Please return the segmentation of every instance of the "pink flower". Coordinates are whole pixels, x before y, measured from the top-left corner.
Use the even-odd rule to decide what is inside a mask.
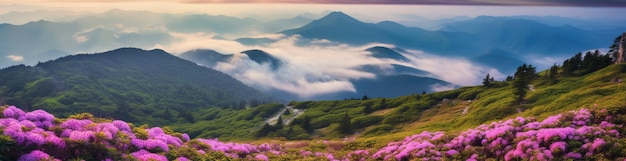
[[[596,138],[591,145],[591,146],[589,150],[591,152],[592,152],[598,149],[602,146],[605,145],[606,142],[602,139],[600,138]]]
[[[267,161],[269,160],[267,156],[260,154],[256,156],[255,155],[255,159]]]
[[[448,150],[446,153],[446,155],[450,156],[449,157],[459,154],[460,153],[456,150]]]
[[[70,133],[70,137],[68,137],[72,140],[83,141],[89,141],[94,139],[95,137],[94,132],[92,131],[72,131],[72,133]]]
[[[46,153],[39,150],[34,150],[27,154],[23,155],[18,158],[18,161],[30,161],[47,160],[52,160],[59,161],[61,160],[55,159],[54,159],[49,155]]]
[[[141,161],[168,161],[168,159],[164,156],[157,154],[151,153],[143,149],[138,151],[130,154],[137,159]]]
[[[14,106],[9,106],[8,108],[3,111],[4,117],[9,118],[13,118],[19,120],[17,121],[21,121],[25,119],[25,112],[18,108]]]
[[[567,149],[566,148],[567,143],[562,141],[558,141],[560,142],[555,142],[550,145],[550,151],[553,152],[563,152]]]

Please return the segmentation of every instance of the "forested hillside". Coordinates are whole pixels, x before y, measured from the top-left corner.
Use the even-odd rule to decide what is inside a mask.
[[[7,104],[20,106],[27,110],[44,109],[59,116],[64,116],[84,112],[88,112],[100,117],[120,119],[139,124],[162,125],[167,125],[178,122],[194,122],[193,113],[201,109],[212,108],[243,109],[252,103],[253,107],[260,103],[270,101],[271,97],[249,87],[223,73],[200,66],[167,53],[161,50],[152,50],[148,51],[131,48],[123,48],[99,54],[82,54],[65,57],[31,66],[18,65],[0,70],[0,104]]]

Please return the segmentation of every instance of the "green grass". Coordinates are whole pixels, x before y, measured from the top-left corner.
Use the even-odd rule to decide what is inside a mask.
[[[508,82],[496,82],[489,88],[480,86],[466,87],[454,90],[423,95],[414,94],[385,100],[385,108],[380,108],[381,98],[366,100],[294,102],[295,107],[308,109],[304,114],[314,118],[313,122],[321,129],[316,131],[317,135],[328,139],[343,138],[332,131],[332,127],[343,113],[348,113],[359,132],[357,142],[384,142],[401,139],[407,136],[424,131],[432,131],[459,132],[486,123],[519,116],[543,119],[548,116],[567,111],[585,107],[590,108],[611,108],[625,106],[626,98],[626,88],[623,84],[611,82],[613,78],[626,78],[626,64],[619,64],[610,66],[600,70],[583,76],[569,77],[559,75],[555,81],[549,80],[544,76],[536,79],[533,83],[535,90],[529,91],[524,104],[515,103],[513,89]],[[362,108],[368,104],[372,105],[374,112],[368,114],[362,113]],[[462,114],[465,109],[467,109],[467,114]],[[324,125],[319,122],[330,122]]]
[[[486,123],[519,116],[543,119],[548,116],[585,107],[596,108],[612,108],[625,106],[626,98],[626,88],[623,84],[610,82],[615,78],[626,78],[626,64],[619,64],[610,66],[589,74],[575,77],[557,76],[556,80],[550,80],[541,76],[532,82],[535,90],[528,92],[524,104],[516,103],[510,82],[494,82],[491,87],[476,86],[459,88],[455,90],[425,94],[416,94],[392,98],[374,98],[367,100],[342,100],[291,102],[289,105],[296,109],[305,109],[304,114],[296,118],[291,125],[287,125],[282,129],[278,129],[268,136],[273,139],[284,140],[288,138],[297,139],[341,139],[352,136],[357,136],[357,143],[377,145],[389,141],[402,139],[407,136],[425,131],[441,131],[455,133]],[[209,108],[193,114],[198,121],[196,123],[178,124],[171,127],[178,131],[190,131],[191,136],[206,137],[218,137],[223,140],[255,140],[253,133],[261,128],[264,119],[274,115],[283,107],[278,104],[271,104],[242,110],[236,110]],[[341,119],[346,113],[349,117],[355,134],[351,135],[339,134],[337,128]],[[307,116],[310,120],[310,124],[314,129],[311,133],[302,128],[303,116]],[[284,119],[292,117],[294,112],[290,110],[291,114],[283,116]],[[364,112],[366,106],[372,109],[371,113]]]

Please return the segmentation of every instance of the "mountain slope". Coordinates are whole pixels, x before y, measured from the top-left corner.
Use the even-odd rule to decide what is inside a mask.
[[[387,61],[396,61],[394,62],[379,64],[369,64],[356,67],[348,70],[356,70],[373,74],[377,77],[371,78],[349,79],[350,85],[351,83],[356,91],[342,91],[332,92],[325,94],[312,96],[305,98],[301,98],[297,94],[277,88],[268,88],[265,86],[252,86],[258,89],[287,101],[294,100],[336,100],[348,98],[362,97],[364,95],[369,95],[373,97],[396,97],[409,94],[418,93],[425,91],[430,92],[435,91],[433,87],[438,86],[455,87],[450,83],[436,78],[432,78],[432,74],[426,71],[394,63],[405,63],[411,60],[399,53],[404,51],[401,49],[392,49],[380,46],[376,46],[364,50],[371,53],[371,57]],[[245,72],[255,70],[246,68],[249,64],[242,64],[250,61],[232,61],[233,55],[224,55],[211,50],[193,50],[180,55],[184,58],[213,69],[219,62],[230,63],[242,69],[226,72],[233,75],[243,75],[239,72]],[[248,56],[252,62],[260,65],[267,64],[271,71],[280,74],[284,68],[290,68],[286,59],[280,59],[264,51],[255,49],[240,52]]]
[[[591,49],[604,48],[604,44],[610,43],[612,35],[618,34],[622,31],[614,29],[607,30],[601,29],[595,29],[583,30],[570,25],[560,26],[551,26],[536,21],[524,19],[517,17],[499,17],[481,16],[467,20],[449,23],[440,29],[432,31],[414,27],[409,27],[390,21],[384,21],[377,23],[365,23],[340,12],[333,12],[324,17],[299,28],[292,29],[281,32],[286,35],[300,35],[305,38],[312,39],[326,39],[331,41],[353,45],[364,45],[374,43],[385,43],[408,49],[415,49],[434,54],[448,56],[452,55],[470,58],[486,53],[496,48],[504,50],[513,54],[517,57],[525,59],[530,55],[555,56],[562,56],[577,52]]]
[[[361,22],[341,12],[332,12],[320,19],[315,20],[300,28],[287,30],[280,32],[286,35],[293,35],[297,34],[306,38],[325,39],[341,42],[353,45],[359,45],[369,43],[373,41],[384,42],[389,42],[396,38],[391,35],[385,34],[383,30],[378,28],[373,24],[369,24]]]
[[[555,84],[551,84],[546,76],[533,81],[534,90],[530,91],[526,99],[526,104],[521,105],[515,102],[511,82],[497,82],[491,87],[476,86],[472,87],[464,87],[454,90],[424,94],[415,94],[392,98],[381,98],[361,100],[292,102],[292,106],[297,109],[305,109],[303,116],[310,118],[310,126],[315,129],[312,134],[330,138],[342,137],[350,134],[339,134],[337,127],[341,122],[341,118],[345,114],[350,118],[353,132],[360,137],[364,137],[363,142],[377,142],[381,140],[395,140],[426,131],[445,131],[454,133],[493,121],[521,116],[543,119],[549,116],[568,111],[583,108],[606,109],[617,109],[625,107],[624,101],[626,92],[622,90],[621,84],[613,81],[617,78],[626,77],[626,64],[619,64],[610,66],[592,73],[578,77],[574,77],[559,75]],[[302,116],[294,121],[292,128],[304,126]],[[299,134],[285,134],[287,138]],[[538,74],[544,76],[545,72]]]
[[[90,112],[97,116],[123,119],[136,123],[146,123],[154,125],[160,125],[183,121],[172,117],[176,114],[183,116],[188,112],[208,107],[226,107],[237,108],[241,101],[258,100],[268,100],[268,96],[239,82],[226,74],[206,68],[176,57],[161,50],[152,50],[148,51],[132,48],[123,48],[98,54],[83,54],[65,57],[52,61],[41,63],[33,67],[27,66],[17,66],[0,70],[0,81],[2,85],[0,93],[3,98],[3,103],[18,105],[28,108],[45,109],[62,116],[83,112]],[[31,73],[26,75],[19,73]]]
[[[504,50],[498,49],[493,49],[485,54],[473,57],[470,58],[471,61],[480,64],[495,68],[499,70],[500,72],[505,73],[515,73],[516,67],[520,65],[524,64],[524,62],[518,59],[513,57],[514,55]]]
[[[484,38],[485,43],[491,46],[495,46],[517,55],[529,54],[556,55],[566,55],[573,53],[590,49],[603,47],[604,44],[610,43],[609,37],[616,34],[600,30],[589,31],[580,29],[569,25],[561,26],[551,26],[530,20],[505,17],[480,16],[473,19],[449,24],[442,28],[442,31],[471,33]]]
[[[253,61],[259,64],[267,64],[272,68],[270,69],[276,70],[281,67],[281,66],[283,63],[281,60],[264,51],[255,49],[251,50],[247,50],[240,53],[247,55],[252,61]]]
[[[375,46],[367,49],[365,50],[372,53],[372,57],[384,59],[392,59],[394,60],[407,62],[410,61],[409,59],[397,52],[391,49],[384,47],[379,46]]]
[[[209,49],[198,49],[194,50],[188,51],[180,55],[181,58],[191,61],[210,68],[214,67],[217,63],[222,62],[227,62],[231,59],[233,55],[225,55]]]

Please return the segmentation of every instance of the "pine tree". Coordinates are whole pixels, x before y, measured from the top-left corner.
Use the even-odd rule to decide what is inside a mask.
[[[313,132],[314,129],[313,128],[311,125],[311,121],[309,117],[306,115],[304,115],[303,119],[300,125],[303,129],[310,133]]]
[[[344,114],[339,123],[339,125],[338,129],[341,134],[345,134],[347,135],[352,134],[352,129],[351,125],[350,118],[347,113],[345,114]]]
[[[622,36],[621,34],[620,36],[619,36],[615,38],[613,43],[610,47],[607,55],[609,55],[614,61],[614,63],[621,62],[625,61],[623,60],[618,60],[619,58],[619,48]]]
[[[578,53],[573,57],[564,61],[563,64],[563,73],[568,76],[572,76],[574,75],[576,71],[580,69],[582,64],[582,53]]]
[[[509,82],[507,81],[513,81],[514,80],[513,76],[507,76],[505,80],[505,81]]]
[[[277,122],[275,126],[273,127],[277,130],[282,129],[284,127],[284,123],[282,117],[283,116],[279,116],[277,120]]]
[[[262,137],[267,136],[268,133],[272,131],[273,131],[273,127],[270,125],[266,123],[265,123],[259,131],[257,131],[256,136],[257,137]]]
[[[369,100],[369,97],[366,95],[364,95],[361,100]]]
[[[527,93],[528,85],[530,85],[531,81],[536,78],[536,73],[535,69],[532,65],[528,65],[524,64],[522,66],[518,67],[513,81],[514,93],[516,97],[516,101],[520,103],[523,101]]]
[[[492,83],[493,78],[491,78],[489,73],[488,73],[485,78],[484,78],[482,83],[483,85],[483,87],[490,87],[491,85],[491,81]]]
[[[550,84],[552,84],[556,83],[556,75],[558,75],[558,67],[555,62],[555,64],[548,70],[548,79],[550,82]]]

